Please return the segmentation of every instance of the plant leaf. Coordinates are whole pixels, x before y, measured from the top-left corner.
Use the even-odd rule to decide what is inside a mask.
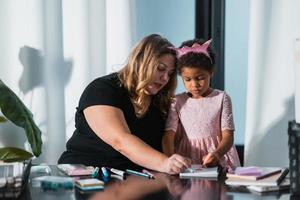
[[[33,116],[32,114],[18,97],[13,91],[9,88],[0,80],[0,108],[3,115],[8,119],[18,126],[24,128],[29,143],[30,143],[33,154],[38,157],[41,153],[42,141],[41,136],[41,132],[33,120]]]
[[[22,161],[30,159],[33,155],[30,153],[22,149],[13,147],[3,147],[5,148],[0,148],[0,160],[1,160],[5,162],[15,162]]]

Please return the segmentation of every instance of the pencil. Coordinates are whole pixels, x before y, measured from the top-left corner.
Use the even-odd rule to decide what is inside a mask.
[[[285,178],[288,173],[289,173],[289,169],[288,168],[284,168],[282,171],[281,175],[279,177],[276,182],[277,182],[277,185],[280,185]]]

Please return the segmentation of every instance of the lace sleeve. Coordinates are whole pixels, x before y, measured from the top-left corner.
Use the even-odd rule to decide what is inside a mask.
[[[221,129],[222,131],[227,129],[228,130],[235,130],[233,115],[232,108],[232,104],[230,96],[225,93],[223,99],[222,105],[221,122]]]
[[[176,109],[176,102],[177,102],[175,98],[171,105],[168,113],[168,117],[166,122],[165,131],[167,131],[171,130],[175,132],[177,131],[179,118],[178,115],[178,113]]]

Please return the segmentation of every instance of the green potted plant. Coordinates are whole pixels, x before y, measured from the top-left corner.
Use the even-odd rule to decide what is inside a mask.
[[[14,147],[6,147],[0,148],[0,161],[8,162],[21,161],[29,159],[34,156],[38,157],[41,153],[42,144],[41,133],[40,129],[38,128],[33,119],[33,115],[32,114],[14,92],[2,82],[0,78],[0,110],[4,116],[0,116],[0,125],[8,120],[12,121],[16,125],[23,128],[26,134],[27,139],[32,149],[32,153],[22,149]]]

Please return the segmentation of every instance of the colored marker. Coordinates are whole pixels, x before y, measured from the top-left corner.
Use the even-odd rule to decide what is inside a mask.
[[[150,175],[145,173],[140,172],[128,169],[126,169],[126,173],[133,175],[145,177],[146,178],[150,178]]]
[[[120,176],[124,177],[125,175],[125,171],[120,170],[112,168],[111,167],[110,171]]]
[[[144,168],[142,172],[149,175],[151,177],[149,178],[155,179],[155,177],[152,173],[145,169]]]
[[[109,174],[108,170],[104,167],[101,167],[101,170],[105,178],[109,178]]]
[[[99,171],[99,167],[97,167],[93,170],[92,174],[92,178],[97,178],[98,176]]]

